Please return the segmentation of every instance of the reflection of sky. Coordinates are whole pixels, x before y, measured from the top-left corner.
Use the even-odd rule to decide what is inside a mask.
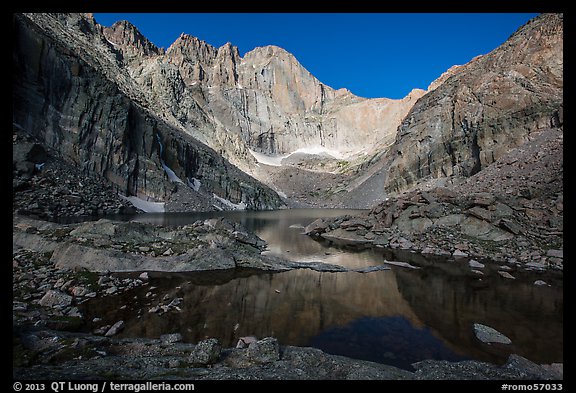
[[[342,327],[340,326],[327,329],[311,339],[308,345],[321,349],[328,353],[387,364],[413,371],[411,364],[422,360],[431,359],[457,361],[469,359],[455,353],[448,348],[437,338],[432,334],[429,328],[416,328],[405,318],[400,315],[380,318],[372,317],[365,317],[357,319]]]

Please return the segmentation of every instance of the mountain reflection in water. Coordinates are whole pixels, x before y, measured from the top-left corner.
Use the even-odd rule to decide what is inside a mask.
[[[503,363],[510,353],[516,353],[538,363],[546,364],[563,361],[563,298],[561,277],[545,277],[554,286],[542,287],[531,284],[542,275],[516,273],[518,280],[506,280],[487,268],[482,281],[472,276],[466,262],[449,262],[424,257],[413,253],[380,249],[350,250],[315,241],[301,234],[302,227],[323,214],[341,215],[351,211],[326,211],[318,210],[236,213],[236,219],[267,241],[271,252],[294,260],[323,261],[354,268],[381,264],[386,260],[400,260],[422,266],[417,270],[394,267],[390,270],[367,273],[328,273],[302,269],[274,274],[238,271],[169,274],[151,273],[151,283],[116,296],[93,300],[83,305],[87,321],[98,317],[111,324],[121,319],[125,322],[123,337],[158,337],[162,334],[180,332],[186,342],[195,342],[210,337],[218,337],[225,346],[234,346],[241,336],[277,337],[282,345],[312,346],[331,353],[388,364],[409,369],[411,363],[427,359],[463,360],[472,359]],[[509,346],[483,344],[474,337],[472,323],[481,323],[493,327],[513,340]],[[141,215],[137,220],[154,221],[167,225],[182,225],[203,217],[196,214],[173,216]],[[181,297],[179,308],[160,314],[148,310]]]

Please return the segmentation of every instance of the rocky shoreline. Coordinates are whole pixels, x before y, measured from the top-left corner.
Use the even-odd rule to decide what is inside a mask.
[[[562,195],[554,203],[536,211],[535,203],[527,198],[501,197],[486,192],[459,195],[447,188],[437,187],[429,191],[412,191],[378,205],[362,216],[345,216],[329,219],[318,219],[305,228],[305,233],[313,237],[343,243],[409,250],[426,255],[434,255],[461,259],[465,258],[480,261],[488,261],[509,265],[506,269],[517,268],[532,270],[563,270]],[[548,227],[536,224],[549,210]]]
[[[537,365],[517,355],[512,355],[503,367],[478,361],[452,362],[428,360],[414,365],[415,371],[411,372],[394,367],[327,354],[317,349],[281,346],[272,338],[273,356],[264,361],[246,349],[239,348],[223,349],[213,356],[213,364],[196,364],[190,359],[197,345],[179,342],[178,335],[156,339],[128,338],[118,339],[114,337],[124,328],[124,320],[107,324],[103,321],[90,321],[91,332],[85,332],[86,321],[82,311],[82,304],[93,299],[115,296],[138,287],[149,287],[149,271],[237,271],[241,269],[276,272],[302,268],[333,272],[350,271],[340,266],[315,263],[292,262],[260,253],[266,248],[266,243],[231,220],[212,219],[177,228],[134,222],[116,222],[105,220],[64,225],[13,215],[13,317],[14,377],[20,379],[67,379],[71,378],[134,379],[172,378],[193,379],[562,379],[562,365]],[[147,312],[162,314],[178,308],[181,299],[176,298],[161,302]],[[386,264],[354,271],[368,273],[375,269],[387,269]],[[357,229],[349,232],[358,237],[359,223],[354,221]],[[351,218],[340,222],[351,224]]]
[[[182,343],[179,333],[162,335],[159,339],[120,339],[59,331],[38,330],[21,332],[15,336],[15,354],[13,375],[15,379],[40,379],[63,380],[71,379],[114,380],[124,379],[139,380],[167,379],[210,380],[439,380],[562,380],[563,368],[558,364],[539,366],[517,355],[511,355],[506,363],[500,366],[476,361],[449,362],[429,360],[415,363],[413,372],[386,365],[328,354],[318,349],[280,345],[277,339],[270,337],[260,339],[249,337],[240,339],[236,348],[222,348],[217,339],[207,339],[196,344]]]
[[[124,321],[87,321],[81,310],[85,302],[117,296],[137,288],[150,286],[149,274],[153,272],[211,271],[232,272],[278,272],[304,268],[324,272],[356,271],[363,274],[393,266],[419,267],[396,261],[355,270],[319,262],[294,262],[263,253],[266,243],[234,221],[223,219],[201,220],[189,225],[173,228],[135,222],[117,222],[104,219],[73,224],[61,224],[44,220],[137,212],[114,189],[97,179],[83,176],[70,165],[48,154],[31,139],[16,133],[13,177],[13,376],[19,379],[117,378],[122,379],[174,378],[207,379],[562,379],[562,365],[541,366],[513,354],[503,366],[474,361],[458,362],[426,361],[416,364],[412,372],[385,365],[330,355],[316,349],[273,345],[279,348],[272,361],[260,362],[250,358],[246,349],[236,348],[222,349],[213,364],[199,366],[189,360],[197,345],[171,339],[115,338],[124,326]],[[471,273],[480,279],[497,271],[503,278],[514,279],[520,269],[563,274],[563,198],[561,181],[526,181],[543,187],[516,187],[519,176],[513,176],[509,188],[517,189],[516,193],[490,193],[483,186],[466,193],[440,187],[401,194],[378,205],[361,217],[349,216],[320,220],[310,224],[304,231],[309,235],[334,242],[366,247],[390,248],[468,262]],[[157,300],[148,312],[160,315],[178,309],[180,298]],[[556,171],[558,165],[550,165],[547,170]],[[535,285],[548,285],[542,280],[536,280]]]

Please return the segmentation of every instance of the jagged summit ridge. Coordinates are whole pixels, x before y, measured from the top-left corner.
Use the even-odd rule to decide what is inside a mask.
[[[389,145],[394,138],[399,119],[413,104],[414,100],[369,100],[355,96],[346,90],[335,90],[319,81],[303,67],[293,55],[284,49],[274,45],[258,47],[240,56],[238,48],[229,43],[217,48],[191,35],[182,33],[164,54],[159,54],[153,59],[142,57],[140,63],[135,62],[128,64],[128,72],[133,75],[148,97],[154,97],[160,112],[170,121],[223,154],[242,169],[249,170],[252,160],[249,150],[270,155],[288,154],[303,148],[313,148],[337,151],[340,156],[348,156],[372,150],[376,146]],[[216,132],[204,127],[198,127],[199,119],[192,107],[202,108],[205,117],[212,118]],[[233,150],[229,145],[230,139],[234,139]],[[393,118],[387,117],[389,112],[394,112]]]
[[[111,27],[103,27],[103,33],[107,40],[115,47],[121,46],[123,53],[128,53],[133,56],[140,56],[145,57],[163,54],[163,51],[157,47],[143,35],[140,32],[133,24],[125,20],[114,23]]]

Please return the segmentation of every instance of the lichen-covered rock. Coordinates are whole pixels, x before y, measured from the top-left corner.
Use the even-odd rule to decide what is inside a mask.
[[[194,348],[189,358],[189,362],[196,366],[200,365],[202,366],[206,366],[217,362],[220,356],[222,348],[221,344],[218,339],[211,338],[199,342]]]
[[[276,361],[280,359],[278,339],[271,337],[267,337],[262,339],[255,342],[251,342],[248,346],[247,351],[248,358],[252,361],[256,363],[268,363]]]

